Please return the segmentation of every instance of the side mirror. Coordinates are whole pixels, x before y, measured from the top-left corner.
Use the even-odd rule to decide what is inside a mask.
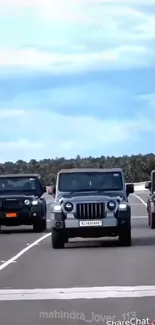
[[[151,189],[151,181],[147,181],[146,183],[145,181],[145,188],[149,190]]]
[[[126,184],[126,190],[127,196],[130,194],[134,193],[134,184],[132,183],[128,183],[130,184]]]

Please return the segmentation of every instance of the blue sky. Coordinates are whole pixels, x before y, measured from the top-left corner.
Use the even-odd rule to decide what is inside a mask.
[[[155,136],[155,0],[149,0],[58,0],[4,0],[0,14],[0,124],[0,161],[15,161],[19,159],[25,160],[60,157],[74,157],[78,154],[82,156],[121,155],[153,152],[155,148],[154,142]]]

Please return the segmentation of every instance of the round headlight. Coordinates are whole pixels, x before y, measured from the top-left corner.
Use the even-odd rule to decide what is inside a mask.
[[[108,209],[110,210],[114,210],[116,207],[116,203],[113,201],[109,201],[107,205]]]
[[[24,201],[25,205],[29,205],[30,204],[30,200],[27,199]]]
[[[71,212],[73,209],[73,204],[69,202],[65,203],[65,209],[67,212]]]

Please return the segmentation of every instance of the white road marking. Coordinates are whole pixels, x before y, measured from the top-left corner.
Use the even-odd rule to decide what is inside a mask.
[[[64,288],[42,289],[4,289],[0,290],[0,301],[35,300],[62,300],[85,299],[96,299],[119,298],[130,298],[151,297],[155,297],[155,286],[124,286],[98,287]]]
[[[6,261],[2,261],[4,260],[0,261],[2,263],[6,263]],[[14,261],[10,262],[12,263],[16,263],[15,259]]]
[[[132,195],[134,196],[140,200],[146,207],[147,205],[147,203],[139,196],[135,194]]]
[[[49,234],[46,234],[38,239],[34,242],[30,244],[30,245],[26,247],[17,254],[10,259],[6,261],[5,261],[3,265],[0,265],[0,271],[2,270],[12,263],[13,263],[21,256],[29,250],[45,239],[51,235],[51,233],[47,233]]]
[[[32,244],[28,243],[27,242],[26,246],[30,246]],[[39,246],[39,245],[38,241],[34,246]]]
[[[130,201],[130,206],[138,206],[142,203],[140,202],[136,203],[138,202],[135,203],[131,203]]]
[[[147,219],[149,217],[145,216],[131,216],[131,219]]]

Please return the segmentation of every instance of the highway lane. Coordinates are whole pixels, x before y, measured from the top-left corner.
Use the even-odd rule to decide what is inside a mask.
[[[52,250],[49,237],[45,239],[37,245],[32,248],[16,260],[16,263],[12,263],[0,271],[0,288],[21,289],[32,289],[29,295],[28,299],[32,298],[33,289],[38,288],[46,289],[53,288],[60,288],[85,287],[89,288],[96,286],[138,286],[154,285],[154,274],[155,264],[154,259],[155,231],[148,228],[146,214],[146,206],[137,198],[131,195],[130,200],[132,204],[132,231],[133,243],[132,247],[126,248],[117,247],[115,240],[108,241],[103,240],[102,244],[98,241],[88,242],[84,241],[68,244],[66,249],[58,251]],[[44,300],[47,294],[45,292],[42,300],[34,301],[24,301],[4,302],[0,301],[1,324],[15,321],[17,325],[22,323],[24,325],[30,320],[33,325],[48,324],[77,324],[90,323],[93,311],[96,315],[91,323],[107,324],[104,315],[115,316],[115,320],[124,320],[124,317],[132,317],[131,312],[136,312],[136,318],[155,318],[154,311],[155,298],[128,298],[118,299],[114,298],[94,300],[73,299],[65,300],[55,300],[52,295],[50,301]],[[35,234],[25,234],[22,237],[26,237],[25,241],[33,242]],[[94,299],[98,297],[98,293],[88,291],[88,298],[92,294]],[[18,246],[17,254],[24,247],[24,242]],[[147,196],[146,193],[141,193],[141,197],[146,200]],[[13,243],[17,234],[12,235]],[[72,298],[76,297],[72,291]],[[107,325],[117,325],[108,323]],[[66,314],[62,313],[65,309]]]
[[[40,238],[41,234],[39,234],[33,233],[32,227],[21,226],[19,227],[2,227],[0,233],[0,263],[2,263],[7,260],[13,256],[20,250],[27,246],[32,242],[33,242],[39,238]],[[135,206],[134,207],[133,214],[136,216],[145,214],[144,213],[144,208],[142,204],[138,204],[142,202],[139,202],[133,195],[132,200],[132,201]],[[53,198],[49,195],[46,194],[45,197],[48,205],[47,214],[47,221],[48,227],[50,224],[50,211],[49,204],[53,202]],[[143,194],[144,193],[140,192],[141,197],[145,200],[146,200],[146,192]]]

